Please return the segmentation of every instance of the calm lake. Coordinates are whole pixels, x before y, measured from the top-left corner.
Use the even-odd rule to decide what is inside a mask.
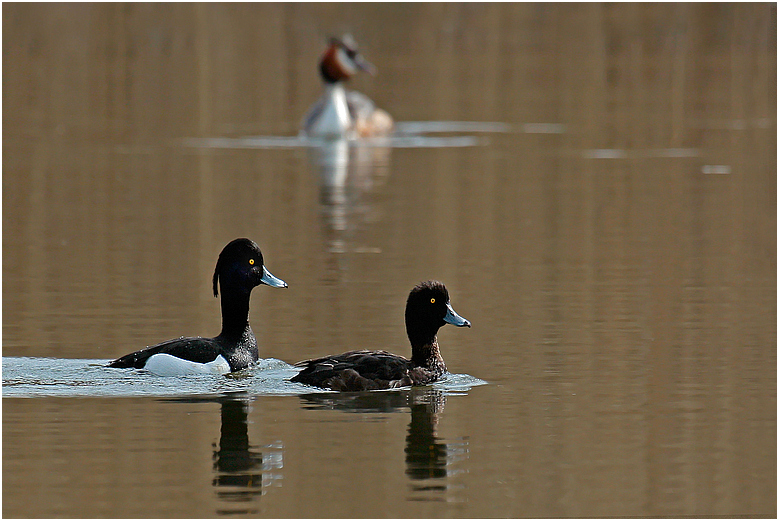
[[[3,4],[2,513],[5,517],[455,517],[776,517],[776,321],[777,40],[776,4]],[[221,312],[210,283],[222,246],[240,236],[260,244],[269,270],[290,285],[285,291],[262,286],[253,291],[250,316],[263,361],[237,375],[170,378],[102,367],[108,360],[173,337],[218,334]],[[371,393],[329,393],[289,382],[297,360],[355,349],[385,349],[410,357],[403,307],[410,288],[428,278],[445,282],[454,308],[473,328],[442,327],[438,337],[450,374],[434,386]],[[320,143],[298,138],[301,119],[323,90],[316,66],[329,35],[350,32],[379,74],[357,76],[348,84],[388,111],[397,123],[395,136],[378,141]]]

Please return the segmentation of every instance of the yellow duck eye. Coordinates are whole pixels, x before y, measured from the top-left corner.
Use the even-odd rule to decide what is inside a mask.
[[[249,259],[249,263],[250,265],[254,265],[255,264],[255,260],[253,259]]]
[[[432,303],[430,304],[435,304],[436,301],[435,298],[431,298],[430,302]]]

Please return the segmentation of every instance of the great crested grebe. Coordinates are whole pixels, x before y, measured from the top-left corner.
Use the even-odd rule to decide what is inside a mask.
[[[360,70],[375,75],[375,67],[364,59],[357,49],[357,45],[349,34],[340,38],[330,37],[329,45],[319,61],[319,71],[325,85],[325,92],[306,114],[303,124],[303,130],[306,135],[317,137],[342,138],[381,136],[389,134],[393,127],[393,120],[386,111],[376,108],[373,102],[363,94],[353,91],[346,91],[343,83]]]

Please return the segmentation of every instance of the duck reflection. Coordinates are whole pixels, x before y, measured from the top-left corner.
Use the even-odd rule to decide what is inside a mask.
[[[215,476],[212,483],[216,490],[217,496],[227,501],[240,502],[249,502],[253,497],[265,494],[268,488],[281,480],[281,474],[276,472],[283,467],[283,445],[279,443],[263,446],[261,451],[250,445],[248,434],[248,424],[249,400],[228,399],[221,402],[221,430],[219,444],[214,446],[213,456]]]
[[[319,178],[320,192],[320,210],[328,251],[334,253],[359,252],[379,252],[376,247],[353,244],[355,233],[377,219],[376,210],[368,199],[370,194],[387,179],[389,169],[390,149],[388,140],[378,138],[373,140],[321,139],[312,141],[313,146],[309,147],[309,157],[312,168]]]
[[[219,442],[212,445],[212,453],[214,477],[212,483],[218,498],[232,505],[230,508],[218,509],[217,514],[256,514],[259,510],[251,506],[252,500],[267,493],[270,486],[280,486],[282,477],[280,470],[283,466],[283,443],[277,442],[260,447],[250,445],[248,433],[248,416],[251,398],[243,393],[237,393],[211,398],[186,398],[174,400],[192,403],[209,402],[221,403],[221,425]]]
[[[405,448],[406,460],[406,474],[413,479],[422,480],[432,478],[447,477],[447,445],[439,441],[436,435],[436,429],[438,422],[438,414],[442,411],[445,404],[445,396],[438,396],[431,400],[418,403],[411,403],[411,420],[408,427],[407,443]]]
[[[410,420],[407,430],[405,451],[406,474],[412,481],[410,485],[413,492],[425,492],[442,493],[452,488],[452,484],[445,479],[465,471],[456,467],[456,463],[468,458],[468,442],[466,438],[455,442],[446,442],[438,437],[437,430],[439,415],[443,412],[446,402],[446,397],[442,391],[434,389],[413,388],[408,390],[383,392],[341,393],[313,394],[300,396],[303,408],[335,410],[358,413],[397,413],[410,409]],[[414,498],[426,500],[442,500],[440,496]]]

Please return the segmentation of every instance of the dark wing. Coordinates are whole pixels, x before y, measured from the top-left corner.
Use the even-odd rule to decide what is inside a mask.
[[[376,351],[360,350],[298,362],[295,366],[304,368],[291,381],[335,390],[348,391],[357,391],[400,387],[413,384],[408,374],[412,364],[408,359],[385,351]]]
[[[221,352],[221,348],[213,339],[200,337],[188,338],[182,338],[170,340],[121,357],[109,363],[107,367],[120,368],[143,368],[150,357],[156,354],[164,353],[198,363],[205,363],[212,362]]]

